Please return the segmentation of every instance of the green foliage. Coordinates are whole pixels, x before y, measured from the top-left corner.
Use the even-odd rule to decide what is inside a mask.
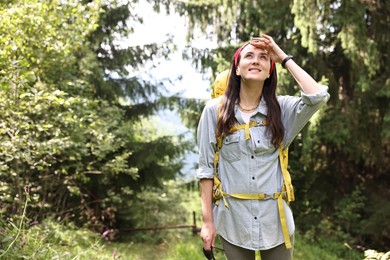
[[[291,12],[295,15],[294,19],[294,23],[300,30],[302,36],[301,43],[303,47],[307,47],[309,51],[315,53],[318,47],[317,42],[318,35],[317,34],[317,29],[316,27],[319,22],[321,17],[319,13],[326,11],[328,4],[317,6],[319,5],[318,1],[309,1],[295,0],[292,7]],[[330,8],[332,5],[329,6]]]
[[[164,132],[159,129],[165,125],[149,116],[161,109],[174,107],[175,97],[164,97],[160,92],[164,92],[163,84],[152,84],[129,76],[129,68],[137,69],[144,62],[158,56],[164,56],[171,46],[167,45],[160,49],[156,44],[124,48],[114,43],[120,38],[132,32],[126,22],[141,22],[138,16],[131,13],[132,2],[116,1],[48,1],[29,0],[25,1],[11,1],[6,5],[0,5],[0,14],[2,21],[0,28],[0,107],[1,111],[0,150],[0,202],[1,214],[6,218],[22,212],[23,187],[27,186],[31,191],[32,202],[26,217],[40,221],[50,216],[55,219],[75,221],[79,226],[87,226],[101,232],[108,229],[113,230],[121,223],[135,224],[131,217],[136,215],[137,209],[131,207],[139,192],[164,186],[165,181],[180,175],[184,153],[191,147],[183,135],[176,135],[173,130]]]
[[[365,237],[370,241],[375,241],[379,240],[383,237],[386,237],[389,232],[390,232],[390,228],[386,220],[390,218],[390,206],[387,199],[381,196],[382,192],[387,192],[383,189],[376,194],[369,194],[368,199],[369,203],[366,204],[367,209],[363,212],[366,214],[363,218],[361,222],[360,235]],[[384,246],[384,250],[388,250],[388,247]]]
[[[62,204],[64,198],[58,192],[66,194],[76,187],[75,182],[86,180],[82,174],[79,160],[86,151],[83,147],[84,140],[81,135],[94,119],[97,102],[83,97],[84,92],[80,91],[80,95],[71,95],[62,89],[72,84],[73,88],[84,89],[84,78],[76,79],[75,74],[77,67],[77,55],[86,43],[85,35],[92,30],[98,9],[92,3],[88,8],[78,5],[61,5],[54,1],[50,4],[42,4],[36,1],[22,2],[0,11],[5,22],[0,27],[3,36],[0,43],[3,57],[0,64],[1,72],[1,89],[0,96],[2,113],[1,117],[2,127],[0,138],[3,144],[0,153],[2,163],[0,179],[3,189],[1,195],[5,210],[20,204],[23,186],[28,185],[39,197],[40,203],[35,206],[44,212],[49,207],[56,211],[61,209],[56,206]],[[54,167],[60,162],[69,161],[70,172],[61,167]],[[58,86],[53,84],[59,82]]]
[[[363,186],[356,186],[350,196],[345,196],[339,201],[335,207],[336,212],[335,216],[336,218],[336,224],[341,226],[343,230],[349,233],[353,233],[355,231],[359,230],[361,220],[363,216],[362,215],[367,203],[367,199],[365,195],[365,191]]]
[[[91,3],[87,5],[83,5],[74,0],[74,3],[62,4],[58,1],[53,1],[49,3],[43,3],[37,0],[31,0],[29,1],[16,1],[10,6],[1,10],[2,16],[2,22],[0,26],[2,37],[0,41],[2,61],[2,68],[6,68],[11,65],[13,61],[22,61],[27,69],[33,70],[40,79],[48,84],[59,84],[62,86],[66,86],[71,77],[78,73],[82,74],[84,71],[82,65],[84,61],[83,52],[85,53],[88,47],[86,36],[98,27],[96,23],[99,13],[99,2]],[[83,83],[82,78],[79,84]]]
[[[191,219],[191,213],[186,211],[184,207],[180,205],[181,201],[185,198],[182,198],[182,189],[176,181],[169,181],[164,183],[162,188],[152,187],[148,188],[137,194],[137,196],[126,206],[130,209],[135,208],[138,210],[127,210],[123,209],[122,214],[126,214],[127,212],[132,213],[131,219],[135,228],[152,227],[172,226],[178,223],[190,223]],[[150,233],[152,237],[148,237],[149,241],[153,237],[158,237],[152,231]]]

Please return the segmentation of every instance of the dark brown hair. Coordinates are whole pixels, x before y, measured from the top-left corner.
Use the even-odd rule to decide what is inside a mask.
[[[267,133],[272,135],[272,143],[276,148],[280,145],[284,137],[284,129],[281,120],[281,109],[276,97],[277,77],[276,67],[275,67],[269,78],[265,80],[262,95],[267,105],[268,114],[267,115]],[[228,135],[232,127],[237,123],[234,112],[234,106],[239,97],[241,77],[236,75],[236,67],[233,60],[229,75],[229,79],[227,89],[221,101],[217,126],[217,136],[222,135]]]

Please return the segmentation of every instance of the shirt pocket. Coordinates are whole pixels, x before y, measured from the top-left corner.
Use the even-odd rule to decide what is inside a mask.
[[[241,159],[241,152],[239,144],[240,139],[240,135],[238,131],[234,133],[229,135],[225,137],[224,136],[222,147],[220,151],[221,155],[223,159],[229,162],[232,162],[237,161]]]
[[[261,127],[257,127],[253,128],[253,130],[251,134],[252,136],[252,140],[254,149],[254,153],[258,155],[264,155],[268,153],[272,152],[276,149],[275,148],[272,144],[271,136],[270,135],[266,133],[266,127],[264,126],[259,126]]]

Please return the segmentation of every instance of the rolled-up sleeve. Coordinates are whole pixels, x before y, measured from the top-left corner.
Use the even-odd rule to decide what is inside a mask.
[[[286,146],[289,146],[292,141],[307,123],[314,114],[329,100],[330,96],[328,92],[328,87],[324,86],[325,90],[315,94],[306,94],[302,91],[300,97],[286,96],[279,97],[279,102],[281,106],[282,114],[282,120],[285,130],[285,137],[284,142]]]
[[[196,171],[196,177],[199,179],[212,179],[214,176],[214,158],[216,150],[216,139],[217,113],[218,105],[220,98],[216,98],[211,100],[207,102],[205,107],[203,111],[198,125],[197,134],[197,143],[199,151],[199,155],[198,168]]]
[[[313,106],[319,104],[324,104],[329,100],[330,96],[328,92],[328,87],[326,86],[322,86],[326,89],[316,94],[306,94],[303,92],[301,92],[301,96],[303,103],[309,105],[309,106]]]

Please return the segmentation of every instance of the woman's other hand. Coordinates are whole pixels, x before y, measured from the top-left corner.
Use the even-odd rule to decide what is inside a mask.
[[[213,223],[203,223],[200,234],[201,238],[203,242],[203,248],[208,251],[215,247],[215,243],[216,233],[215,228]]]

